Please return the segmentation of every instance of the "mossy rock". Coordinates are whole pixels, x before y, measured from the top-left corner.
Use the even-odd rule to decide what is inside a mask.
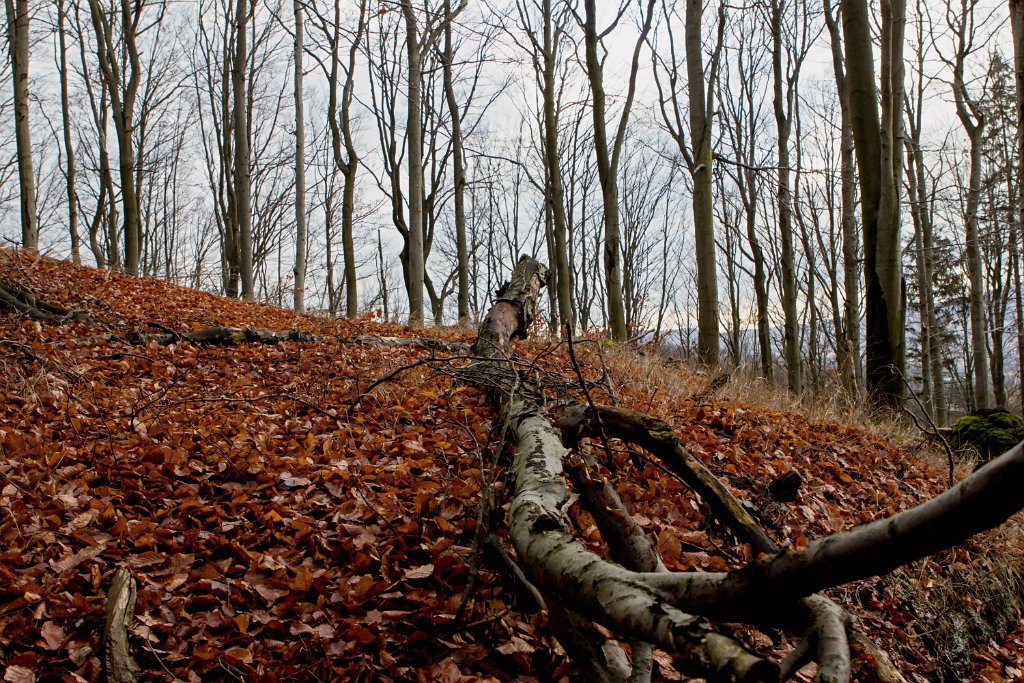
[[[1005,411],[997,410],[966,415],[958,419],[952,430],[952,444],[958,448],[973,447],[983,459],[988,460],[1000,455],[1024,440],[1024,417]]]

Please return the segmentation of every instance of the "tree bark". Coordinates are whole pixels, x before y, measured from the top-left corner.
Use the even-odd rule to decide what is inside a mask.
[[[249,1],[237,0],[236,5],[235,51],[233,56],[232,73],[234,151],[235,223],[238,240],[240,280],[242,300],[252,301],[255,295],[253,261],[251,187],[251,167],[249,113],[246,79],[248,68],[247,28],[249,17]]]
[[[777,163],[778,167],[777,204],[780,239],[784,322],[784,345],[787,369],[787,386],[792,395],[799,396],[803,390],[799,319],[797,313],[797,292],[793,238],[789,140],[791,131],[793,101],[797,69],[791,78],[785,78],[783,71],[783,46],[782,31],[784,0],[772,0],[771,9],[772,58],[773,74],[773,106],[777,132]]]
[[[303,30],[302,5],[300,0],[293,0],[293,7],[295,31],[294,42],[295,159],[295,207],[296,235],[294,275],[293,307],[296,312],[304,312],[305,306],[304,300],[307,252],[305,155],[305,130],[303,92]]]
[[[96,36],[96,54],[111,109],[118,146],[118,172],[120,180],[124,250],[123,265],[126,272],[133,275],[139,275],[142,241],[136,169],[136,153],[133,136],[135,121],[135,105],[142,74],[136,34],[139,15],[144,7],[139,4],[131,4],[126,0],[120,0],[120,36],[115,36],[112,18],[97,0],[89,0],[90,12]],[[113,208],[113,188],[109,192],[110,203]],[[112,239],[107,251],[116,248]]]
[[[969,279],[969,290],[968,294],[970,313],[974,404],[977,409],[985,409],[991,407],[991,395],[985,313],[985,291],[983,276],[978,214],[981,201],[982,141],[987,121],[980,109],[968,96],[964,74],[965,62],[973,37],[968,35],[968,25],[973,26],[973,11],[965,0],[961,3],[959,16],[954,14],[950,28],[955,32],[955,51],[952,87],[957,115],[969,139],[969,185],[967,190],[965,247]]]
[[[718,367],[720,363],[719,328],[719,306],[712,198],[712,134],[714,106],[713,101],[714,88],[709,86],[706,96],[702,36],[703,0],[686,0],[685,35],[685,51],[687,68],[690,130],[693,144],[693,166],[691,170],[694,186],[692,199],[697,267],[698,333],[698,360],[709,367]],[[723,43],[724,21],[724,4],[719,15],[718,40],[708,81],[713,85],[717,77],[718,57]]]
[[[842,337],[839,364],[844,387],[851,398],[859,395],[861,381],[860,350],[860,270],[856,214],[854,144],[848,89],[845,72],[842,39],[837,21],[833,16],[830,0],[824,0],[825,22],[829,33],[833,67],[840,107],[840,130],[841,224],[843,263],[844,301]]]
[[[5,0],[9,57],[12,68],[12,81],[14,101],[15,131],[19,180],[22,237],[21,242],[23,248],[35,252],[38,248],[38,232],[35,179],[32,156],[29,105],[30,14],[28,0]]]
[[[446,21],[444,25],[444,40],[442,69],[444,90],[450,117],[453,173],[453,200],[457,257],[457,308],[458,322],[460,326],[468,326],[470,322],[469,253],[466,228],[465,204],[466,172],[463,144],[462,115],[455,92],[453,68],[454,52],[452,37],[452,21]],[[444,0],[443,9],[445,15],[451,15],[451,0]]]
[[[880,118],[875,78],[871,24],[866,0],[844,1],[842,19],[847,67],[846,81],[854,143],[859,170],[866,293],[865,379],[867,392],[875,408],[893,408],[902,401],[903,345],[902,273],[899,234],[899,180],[902,176],[902,137],[903,67],[902,52],[905,9],[902,0],[882,0],[882,55],[880,72],[882,111]]]
[[[570,335],[574,333],[576,320],[573,281],[568,254],[568,223],[566,215],[564,188],[558,146],[559,111],[557,102],[556,69],[558,62],[558,52],[562,31],[561,25],[556,26],[552,14],[552,0],[543,0],[542,10],[543,18],[542,65],[541,83],[542,91],[544,160],[547,182],[547,200],[551,208],[553,224],[553,253],[560,328],[564,330],[568,326]]]
[[[617,635],[671,649],[680,653],[687,674],[726,680],[777,680],[777,669],[712,631],[704,617],[730,622],[745,622],[811,631],[819,667],[818,681],[848,681],[850,677],[848,642],[849,616],[815,592],[841,583],[882,574],[1000,524],[1024,506],[1015,490],[1024,471],[1024,442],[936,498],[891,517],[813,541],[803,552],[779,548],[718,481],[682,452],[670,426],[648,416],[606,407],[581,408],[565,416],[570,444],[574,443],[572,429],[603,424],[602,432],[652,449],[708,501],[723,523],[749,540],[762,557],[741,569],[720,573],[633,571],[596,557],[570,534],[564,523],[564,508],[570,496],[562,474],[568,451],[541,403],[541,392],[516,372],[511,341],[527,334],[547,270],[531,258],[523,258],[480,327],[475,349],[481,361],[473,365],[472,378],[489,395],[517,443],[512,468],[514,488],[509,515],[510,537],[531,581],[543,593],[557,595],[557,602],[571,613],[599,622]],[[606,505],[603,532],[620,536],[613,545],[621,558],[641,549],[629,527],[612,532],[613,509]]]
[[[915,242],[918,252],[918,284],[921,302],[922,372],[928,379],[930,406],[929,411],[937,425],[943,425],[947,418],[944,372],[942,362],[942,346],[940,342],[940,328],[936,313],[932,281],[934,270],[934,246],[932,213],[927,186],[927,175],[921,141],[924,95],[924,79],[918,81],[912,97],[907,97],[907,109],[909,136],[906,144],[908,153],[907,173],[911,212],[916,228]],[[918,73],[924,73],[924,52],[919,47],[924,44],[924,27],[919,25],[917,39],[919,49],[916,58]]]
[[[57,14],[59,74],[62,112],[62,126],[66,168],[65,173],[68,210],[68,226],[71,242],[71,250],[72,262],[76,265],[81,265],[81,250],[78,226],[78,199],[76,189],[76,161],[71,126],[71,114],[69,100],[66,21],[66,0],[57,0]]]
[[[422,56],[418,22],[410,0],[402,0],[401,5],[405,21],[406,32],[407,65],[408,73],[407,110],[409,213],[407,250],[407,283],[409,303],[409,326],[420,327],[424,326],[424,283],[425,273],[423,205],[424,192],[423,161],[423,132],[421,118],[422,96]]]
[[[102,666],[105,680],[109,683],[133,683],[140,678],[140,669],[130,654],[128,629],[134,617],[137,589],[135,580],[127,569],[119,569],[114,572],[107,596],[103,634],[103,655]]]
[[[1008,0],[1013,48],[1013,68],[1015,76],[1015,98],[1017,118],[1017,128],[1015,141],[1017,160],[1017,183],[1015,199],[1016,210],[1011,218],[1015,223],[1015,234],[1018,239],[1015,245],[1020,246],[1020,240],[1024,234],[1024,0]],[[1018,365],[1024,364],[1024,321],[1022,317],[1020,261],[1019,256],[1014,259],[1014,278],[1017,321]],[[1022,411],[1024,411],[1024,390],[1022,392]]]
[[[596,0],[584,0],[585,15],[584,29],[586,64],[592,99],[594,141],[598,174],[601,183],[603,203],[605,283],[609,329],[612,339],[624,342],[628,337],[623,297],[619,197],[617,172],[635,92],[640,52],[652,25],[655,0],[648,0],[641,29],[633,51],[626,97],[613,140],[609,143],[607,129],[607,116],[602,63],[598,55],[599,36],[596,25]]]

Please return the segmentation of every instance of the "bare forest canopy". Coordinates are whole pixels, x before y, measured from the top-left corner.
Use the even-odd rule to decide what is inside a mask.
[[[0,118],[13,124],[0,128],[0,219],[8,239],[28,249],[237,297],[354,316],[369,313],[419,324],[473,323],[520,254],[544,254],[553,274],[543,316],[553,330],[605,330],[615,340],[648,339],[711,366],[744,367],[798,396],[841,392],[892,407],[914,392],[914,407],[941,426],[951,413],[996,406],[1020,409],[1024,328],[1020,278],[1022,20],[1019,0],[889,0],[870,8],[866,0],[761,0],[741,8],[724,2],[553,0],[138,0],[7,0]]]

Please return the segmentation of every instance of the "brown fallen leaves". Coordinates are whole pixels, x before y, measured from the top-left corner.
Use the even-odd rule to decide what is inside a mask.
[[[121,336],[152,324],[185,331],[215,325],[302,329],[342,339],[358,334],[410,335],[401,327],[301,317],[270,306],[244,304],[164,284],[0,251],[0,275],[59,305],[89,313],[97,322],[37,323],[0,311],[0,647],[5,681],[97,679],[106,579],[116,567],[128,567],[140,584],[133,633],[134,653],[148,680],[549,680],[571,672],[541,617],[518,612],[512,589],[486,564],[474,579],[473,543],[483,482],[502,490],[501,470],[491,468],[496,444],[494,417],[477,392],[420,367],[377,389],[352,412],[344,407],[378,377],[431,352],[325,342],[210,348],[179,344],[134,346],[120,340],[80,346],[73,339],[102,333]],[[941,490],[941,476],[874,435],[837,424],[820,424],[722,400],[696,404],[612,367],[621,403],[671,419],[686,446],[757,508],[776,537],[799,546],[814,537],[903,509]],[[749,560],[750,552],[707,517],[700,501],[653,465],[620,456],[616,487],[673,570],[721,570]],[[885,645],[902,654],[905,669],[929,666],[911,610],[885,580],[857,583],[843,595]],[[805,481],[793,503],[773,503],[765,484],[795,468]],[[763,652],[785,653],[778,633],[740,632]],[[570,365],[560,349],[538,361],[546,370],[572,380]],[[599,550],[600,538],[585,514],[570,509],[581,536]],[[659,653],[663,677],[672,678],[671,657]],[[601,363],[584,349],[580,357],[590,369]],[[447,332],[438,336],[466,340],[467,335]],[[941,562],[970,561],[952,554]]]

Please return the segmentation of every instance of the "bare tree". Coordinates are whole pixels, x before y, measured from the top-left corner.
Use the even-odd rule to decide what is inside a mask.
[[[332,14],[328,17],[319,11],[317,4],[310,4],[306,7],[313,15],[313,20],[328,48],[329,57],[326,61],[314,52],[315,58],[327,80],[328,93],[327,122],[329,127],[333,163],[344,179],[341,202],[341,222],[343,273],[345,289],[345,316],[352,319],[358,315],[358,286],[353,229],[356,183],[359,164],[359,156],[352,130],[352,107],[355,82],[356,62],[366,29],[368,0],[359,0],[356,28],[351,34],[346,57],[342,60],[342,23],[341,0],[334,0]]]
[[[407,97],[407,129],[409,153],[408,164],[409,192],[408,288],[410,312],[408,324],[421,327],[424,323],[424,305],[423,296],[426,272],[425,268],[424,219],[423,136],[422,117],[423,55],[432,49],[443,33],[446,24],[454,19],[467,6],[467,0],[462,0],[454,10],[441,12],[439,18],[426,7],[426,19],[422,28],[411,0],[402,0],[401,7],[405,23],[406,37],[408,93]]]
[[[80,238],[78,227],[78,199],[76,191],[76,168],[75,151],[73,142],[69,90],[69,68],[67,58],[67,0],[56,0],[57,20],[57,65],[60,84],[60,94],[62,114],[62,125],[65,163],[64,168],[67,196],[68,226],[71,243],[72,262],[77,265],[81,263]]]
[[[713,161],[712,144],[715,95],[725,31],[725,3],[719,5],[716,37],[707,74],[704,69],[703,40],[703,0],[686,0],[684,37],[688,107],[680,100],[681,71],[672,22],[676,14],[675,3],[662,4],[668,48],[667,54],[661,55],[656,45],[652,50],[659,108],[664,124],[675,143],[693,180],[692,209],[693,213],[697,267],[698,355],[700,362],[710,366],[719,366],[719,309],[712,200]],[[683,112],[689,108],[689,141]]]
[[[604,88],[603,59],[598,54],[598,46],[614,29],[625,14],[629,3],[623,3],[609,26],[600,32],[597,28],[597,12],[595,0],[584,0],[585,15],[583,21],[587,73],[591,91],[594,137],[598,173],[601,182],[604,208],[604,259],[609,328],[613,340],[624,341],[628,336],[622,292],[622,277],[620,223],[617,172],[636,89],[636,80],[641,49],[651,29],[656,0],[647,0],[647,5],[642,17],[639,34],[632,53],[626,96],[613,139],[609,145],[607,129],[607,108]]]
[[[24,248],[35,251],[38,247],[39,230],[37,221],[36,184],[33,167],[31,134],[29,114],[30,9],[28,0],[5,0],[7,27],[8,54],[12,70],[12,81],[14,102],[15,132],[19,180],[22,236],[21,244]]]
[[[730,65],[725,63],[720,82],[723,132],[726,145],[735,162],[722,165],[735,184],[744,215],[745,235],[749,251],[746,256],[753,266],[751,276],[754,287],[757,334],[761,376],[771,385],[774,379],[774,363],[772,349],[769,291],[769,272],[758,228],[758,206],[761,195],[761,175],[766,154],[759,149],[757,133],[764,124],[763,104],[765,100],[761,82],[768,55],[753,36],[763,29],[761,22],[741,17],[734,27],[738,42],[735,67],[739,92],[734,93]]]
[[[904,81],[903,49],[905,22],[905,0],[881,0],[881,55],[879,72],[880,86],[876,91],[871,21],[866,0],[848,0],[843,3],[842,20],[847,68],[845,83],[848,95],[854,144],[859,170],[866,292],[865,378],[867,391],[875,407],[895,407],[902,399],[905,360],[902,261],[900,234],[900,183],[903,161],[902,157]]]
[[[90,14],[96,38],[96,57],[112,113],[118,147],[118,165],[123,219],[124,267],[129,274],[139,275],[142,240],[136,168],[138,158],[133,133],[135,128],[136,102],[143,74],[139,45],[141,36],[162,22],[166,11],[166,3],[160,2],[119,0],[120,5],[117,11],[103,7],[100,0],[89,0]],[[155,6],[156,16],[151,18],[146,11]]]
[[[969,140],[970,167],[964,220],[966,229],[965,242],[969,281],[969,304],[970,308],[974,403],[977,408],[983,409],[991,406],[991,394],[988,353],[986,345],[985,292],[979,235],[979,220],[978,215],[981,198],[982,139],[988,121],[977,100],[968,92],[965,72],[967,59],[980,49],[977,37],[975,18],[976,0],[960,0],[958,8],[947,3],[946,21],[953,38],[953,57],[939,55],[952,71],[952,88],[957,116]]]
[[[239,265],[242,299],[249,301],[254,300],[253,238],[252,223],[251,178],[249,99],[246,86],[249,59],[247,39],[247,26],[250,16],[251,3],[246,0],[237,0],[235,10],[235,39],[231,78],[234,145],[233,155],[234,167],[234,222],[238,237]]]
[[[303,94],[303,11],[301,0],[293,0],[294,30],[294,103],[295,141],[295,209],[296,233],[293,293],[293,309],[302,313],[305,309],[305,286],[307,263],[306,186],[305,161],[305,124]]]
[[[570,14],[565,5],[559,4],[557,12],[551,0],[517,0],[516,7],[518,26],[527,37],[532,65],[541,96],[542,122],[541,131],[543,152],[541,156],[546,180],[546,208],[551,220],[551,260],[554,266],[552,289],[555,293],[558,309],[559,327],[563,329],[567,326],[574,332],[576,319],[572,274],[568,254],[568,221],[566,211],[564,186],[559,151],[559,132],[561,112],[560,99],[561,88],[558,82],[558,65],[562,62],[563,44]],[[539,14],[539,27],[533,13]]]
[[[855,186],[854,141],[847,81],[845,71],[842,40],[837,18],[833,16],[830,0],[824,0],[824,20],[829,34],[833,68],[840,109],[841,158],[840,167],[844,288],[844,312],[842,334],[843,343],[839,346],[839,365],[845,389],[852,398],[859,394],[861,381],[860,350],[860,257],[855,210]]]
[[[454,51],[452,26],[453,21],[444,21],[444,39],[441,57],[445,97],[450,117],[450,128],[452,149],[454,218],[457,248],[457,304],[459,325],[467,326],[471,323],[469,303],[469,250],[466,228],[465,203],[466,173],[461,109],[456,94],[454,80]],[[442,10],[446,16],[452,16],[451,0],[444,0]]]
[[[777,194],[783,298],[785,352],[787,371],[787,382],[790,393],[799,395],[803,388],[799,321],[797,315],[797,292],[792,217],[793,208],[789,146],[793,122],[793,113],[801,69],[813,41],[810,23],[811,15],[807,4],[794,1],[790,7],[785,0],[770,0],[768,8],[770,29],[772,40],[773,105],[777,135]]]
[[[1013,71],[1015,75],[1015,98],[1017,114],[1016,146],[1017,164],[1017,190],[1014,196],[1016,207],[1012,220],[1016,222],[1014,234],[1019,238],[1024,234],[1024,0],[1009,0],[1009,9],[1011,30],[1013,41]],[[1019,259],[1015,257],[1013,261],[1017,308],[1018,363],[1024,366],[1024,322],[1022,313]],[[1021,392],[1022,411],[1024,409],[1024,387]],[[1014,241],[1014,246],[1019,247],[1019,241]]]
[[[917,26],[914,89],[908,93],[905,104],[909,134],[906,140],[908,158],[907,176],[911,215],[915,226],[914,246],[916,254],[917,282],[920,297],[922,380],[927,390],[925,399],[932,417],[940,426],[946,422],[946,398],[939,325],[936,314],[933,282],[934,260],[934,230],[925,159],[921,143],[925,89],[925,47],[924,40],[925,22],[921,13],[922,2],[917,0]]]

